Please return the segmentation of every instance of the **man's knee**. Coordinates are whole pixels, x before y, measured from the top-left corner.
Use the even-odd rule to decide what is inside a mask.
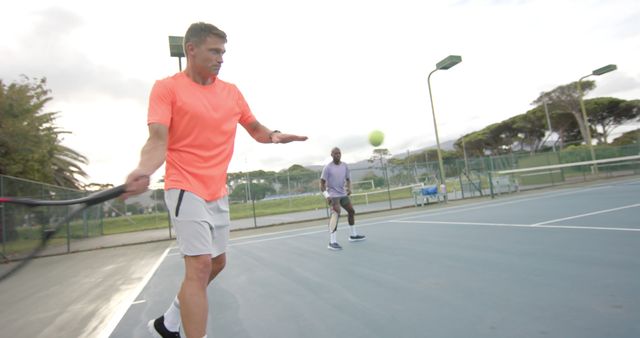
[[[185,256],[185,279],[194,280],[206,284],[212,271],[212,267],[210,255],[200,255],[196,256]]]
[[[339,215],[340,215],[341,211],[340,206],[338,204],[334,204],[332,207],[332,211]]]

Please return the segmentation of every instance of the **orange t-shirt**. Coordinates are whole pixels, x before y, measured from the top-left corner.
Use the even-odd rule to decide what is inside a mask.
[[[216,78],[210,85],[200,85],[191,80],[185,73],[182,72],[156,82],[151,90],[148,115],[148,124],[159,123],[169,128],[166,160],[165,189],[182,189],[192,192],[207,201],[215,200],[227,194],[226,182],[228,166],[233,153],[237,123],[246,126],[256,120],[244,98],[236,86]]]

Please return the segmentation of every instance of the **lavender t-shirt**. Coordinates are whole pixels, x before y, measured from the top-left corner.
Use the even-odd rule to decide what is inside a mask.
[[[346,180],[350,180],[350,173],[347,165],[343,161],[336,165],[333,161],[332,161],[323,168],[321,176],[321,179],[325,180],[327,189],[330,197],[343,197],[347,195],[345,188],[345,184]]]

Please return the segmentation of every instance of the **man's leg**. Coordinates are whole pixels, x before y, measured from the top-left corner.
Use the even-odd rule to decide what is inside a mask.
[[[180,310],[183,327],[187,338],[199,338],[205,336],[208,314],[208,302],[206,289],[212,274],[212,260],[210,255],[200,255],[198,256],[185,256],[185,276],[180,290],[178,296],[180,303]]]
[[[180,318],[181,315],[180,310],[180,302],[177,295],[169,308],[165,313],[163,318],[165,327],[169,330],[174,332],[178,331],[181,323]],[[211,259],[211,272],[209,276],[208,284],[210,284],[213,280],[224,268],[226,264],[226,253],[223,253]]]
[[[331,206],[329,222],[329,229],[330,239],[328,248],[332,250],[338,250],[342,249],[338,243],[337,244],[336,234],[338,222],[341,210],[337,199],[333,198],[331,200]]]
[[[364,235],[358,235],[355,225],[355,211],[351,202],[349,198],[345,197],[340,200],[341,206],[347,211],[348,215],[348,222],[350,230],[349,241],[360,241],[366,238]]]
[[[343,208],[348,212],[348,224],[352,227],[355,223],[355,211],[349,198],[345,198],[340,200]]]
[[[211,259],[211,265],[212,267],[211,272],[209,278],[209,283],[223,270],[226,264],[226,253],[223,253],[219,255],[218,256]]]
[[[203,224],[187,222],[189,226],[176,227],[176,232],[181,229],[182,239],[189,238],[192,245],[194,240],[198,242],[196,251],[203,252],[203,248],[212,245],[210,255],[203,255],[207,257],[213,257],[208,260],[210,272],[205,280],[207,285],[223,270],[226,264],[226,257],[225,253],[229,236],[229,226],[228,203],[226,197],[206,204],[203,208],[208,208],[215,214],[214,218]],[[149,323],[150,331],[163,337],[176,337],[181,324],[181,292],[179,292],[165,314]],[[165,195],[168,207],[170,207],[173,225],[177,223],[177,213],[174,215],[179,197],[179,190],[169,190]],[[194,203],[194,195],[186,191],[183,197],[185,202]],[[180,245],[181,249],[193,252],[193,246],[185,242],[185,246]],[[198,215],[203,219],[210,217],[211,213]],[[199,253],[189,256],[185,256],[185,267],[187,257],[198,257]],[[220,227],[213,227],[208,224],[218,223]],[[192,230],[204,231],[193,234]],[[204,203],[196,199],[195,203]],[[182,282],[184,288],[186,280]],[[205,240],[204,244],[199,240]],[[206,297],[206,287],[205,288],[205,299]]]

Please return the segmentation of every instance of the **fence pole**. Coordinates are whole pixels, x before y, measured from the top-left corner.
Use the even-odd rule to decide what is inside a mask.
[[[255,227],[257,227],[257,221],[255,207],[255,201],[252,195],[251,187],[251,183],[248,171],[246,174],[247,183],[246,187],[247,185],[248,198],[251,199],[253,212],[254,226]]]
[[[5,205],[4,203],[0,205],[0,226],[2,227],[1,232],[2,230],[2,251],[3,257],[6,257],[6,235],[5,210]],[[4,196],[4,176],[0,176],[0,196]]]
[[[493,186],[492,177],[492,173],[490,170],[488,173],[489,184],[491,197],[493,199],[495,198]]]
[[[291,192],[290,177],[290,173],[288,169],[287,171],[287,182],[288,190],[287,192],[289,204],[289,208],[292,209],[292,199]]]
[[[392,209],[392,204],[390,192],[390,184],[388,175],[387,171],[387,167],[383,161],[381,156],[381,163],[383,166],[385,178],[387,185],[387,189],[389,205],[389,209]]]
[[[71,233],[70,224],[71,220],[67,220],[66,225],[67,241],[66,239],[67,245],[67,253],[71,252],[70,247]],[[67,216],[69,215],[70,211],[70,207],[68,207],[66,208],[67,212]]]

